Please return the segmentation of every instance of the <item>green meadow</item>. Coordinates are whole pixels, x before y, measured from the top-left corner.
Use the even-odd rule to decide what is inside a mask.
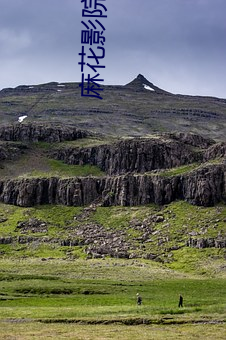
[[[226,280],[222,278],[209,278],[175,271],[167,268],[160,264],[145,260],[96,259],[88,260],[79,259],[72,261],[63,259],[25,258],[1,258],[0,263],[1,268],[0,283],[0,317],[1,333],[0,338],[6,339],[13,335],[15,339],[25,339],[43,337],[62,339],[65,334],[72,339],[110,339],[142,339],[144,334],[144,339],[154,339],[151,334],[156,334],[156,339],[164,339],[163,335],[169,331],[169,338],[175,333],[174,339],[185,333],[192,337],[199,333],[206,334],[213,328],[218,335],[217,339],[221,339],[225,333],[226,309]],[[136,306],[136,292],[141,294],[143,301],[142,306]],[[178,308],[178,297],[181,293],[184,298],[184,308]]]
[[[215,207],[205,208],[192,206],[185,202],[180,201],[161,207],[151,205],[140,207],[98,207],[83,217],[85,207],[70,207],[51,205],[24,208],[0,204],[0,235],[2,239],[12,237],[14,241],[9,244],[0,244],[0,339],[115,339],[195,339],[224,339],[226,334],[226,301],[225,250],[214,248],[197,249],[185,246],[190,232],[196,232],[198,238],[205,229],[204,237],[216,237],[219,233],[224,234],[226,211],[225,205],[221,204]],[[45,238],[52,240],[73,238],[72,230],[77,230],[82,223],[97,223],[107,229],[114,230],[127,230],[127,239],[138,247],[137,254],[142,255],[137,241],[140,231],[132,228],[131,221],[139,222],[155,214],[163,215],[167,222],[155,223],[151,244],[147,243],[145,251],[158,255],[160,260],[154,261],[142,258],[118,259],[107,256],[99,259],[91,259],[87,257],[83,246],[63,246],[58,242],[44,242]],[[17,228],[19,221],[37,219],[46,224],[46,230],[33,231]],[[28,244],[16,242],[17,237],[33,237],[34,241]],[[184,308],[178,308],[179,293],[184,297]],[[137,306],[136,295],[139,291],[143,301],[141,306]],[[167,244],[158,245],[159,236],[169,240]],[[172,250],[177,244],[179,247]]]

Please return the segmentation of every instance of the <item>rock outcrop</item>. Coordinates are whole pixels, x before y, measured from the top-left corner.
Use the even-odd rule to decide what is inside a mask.
[[[86,131],[79,130],[73,126],[58,126],[50,125],[52,126],[37,124],[30,124],[20,123],[22,124],[17,124],[5,126],[0,127],[0,140],[6,141],[39,142],[37,141],[54,142],[60,142],[70,140],[75,140],[80,138],[84,138],[92,134]]]
[[[151,139],[140,139],[120,141],[111,145],[103,145],[84,148],[62,148],[55,151],[51,156],[56,159],[61,160],[68,164],[81,164],[79,165],[87,164],[96,165],[109,175],[119,175],[134,172],[139,173],[143,173],[157,169],[162,169],[171,168],[199,161],[202,159],[202,153],[198,151],[194,152],[192,148],[181,142],[167,139],[159,139],[153,138]]]
[[[204,137],[203,136],[191,133],[185,133],[177,132],[175,133],[167,133],[163,135],[167,136],[171,139],[179,141],[184,144],[186,144],[203,149],[206,149],[212,145],[216,143],[215,142],[214,140],[210,138]]]
[[[151,93],[161,94],[166,95],[164,94],[172,95],[171,93],[164,90],[158,87],[146,79],[142,74],[138,74],[138,76],[132,81],[124,86],[124,88],[133,90],[134,91],[138,92],[143,91],[147,91],[144,86],[145,85],[151,89]]]
[[[32,206],[38,204],[60,204],[74,206],[81,206],[90,204],[95,201],[101,201],[104,206],[118,205],[128,206],[148,204],[152,202],[162,205],[177,199],[182,199],[197,205],[210,206],[226,198],[226,183],[225,179],[226,167],[224,163],[201,166],[190,172],[175,176],[163,176],[160,170],[167,169],[211,159],[216,157],[225,157],[225,144],[213,144],[212,140],[191,134],[179,134],[158,136],[152,138],[123,140],[116,143],[82,148],[66,147],[53,149],[51,157],[69,164],[88,164],[95,165],[107,173],[107,177],[77,177],[64,179],[55,177],[49,178],[11,179],[0,181],[0,202],[22,206]],[[18,124],[6,129],[0,128],[0,138],[5,140],[40,141],[56,142],[85,137],[87,133],[75,129],[50,127],[27,124]],[[9,158],[10,154],[16,153],[20,148],[18,143],[11,143],[4,142],[0,148],[0,161]]]
[[[169,177],[162,177],[158,175],[140,175],[132,174],[99,178],[95,177],[62,179],[58,178],[40,178],[0,181],[0,202],[22,206],[32,206],[38,204],[60,204],[72,206],[78,206],[87,205],[97,200],[102,200],[102,204],[106,206],[115,205],[129,206],[147,204],[153,202],[162,205],[177,199],[183,199],[196,205],[211,206],[225,198],[226,194],[226,165],[220,164],[197,169],[188,174]]]
[[[226,143],[221,142],[213,145],[207,149],[204,153],[204,161],[207,161],[216,158],[221,158],[226,156]]]
[[[190,247],[202,249],[205,248],[215,247],[216,248],[226,248],[226,239],[223,237],[219,237],[215,238],[202,238],[198,239],[190,238],[187,243],[186,245]]]
[[[0,161],[7,160],[12,160],[16,158],[22,153],[24,153],[27,148],[27,146],[22,144],[2,143],[0,143]]]

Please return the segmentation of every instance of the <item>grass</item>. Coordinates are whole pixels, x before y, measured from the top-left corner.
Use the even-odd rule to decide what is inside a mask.
[[[24,144],[24,147],[26,147],[26,152],[19,155],[19,157],[12,160],[1,161],[0,174],[1,178],[16,178],[51,177],[55,176],[63,178],[73,177],[78,176],[84,177],[91,176],[96,176],[100,177],[106,174],[97,166],[92,165],[88,164],[84,165],[71,165],[67,164],[62,161],[50,158],[49,154],[56,148],[75,145],[90,145],[90,143],[103,143],[103,140],[99,139],[84,139],[86,138],[75,141],[71,141],[63,143],[53,143],[41,142]],[[12,147],[17,144],[15,142],[11,143]]]
[[[74,225],[74,217],[82,211],[81,207],[56,206],[54,205],[43,205],[30,208],[24,208],[0,203],[0,218],[4,218],[6,220],[1,223],[1,236],[18,235],[18,231],[19,230],[15,231],[18,222],[28,220],[32,218],[35,218],[46,222],[49,228],[55,228],[57,233],[61,228],[65,227],[65,225],[69,226]]]
[[[143,252],[161,253],[161,258],[167,260],[163,263],[140,259],[87,259],[83,247],[61,246],[60,242],[53,243],[49,242],[45,243],[35,242],[27,244],[1,244],[0,267],[0,312],[1,338],[13,337],[24,339],[47,338],[110,339],[131,339],[136,338],[153,339],[178,338],[224,338],[226,314],[225,269],[224,249],[207,248],[201,249],[184,247],[191,231],[196,232],[196,237],[212,237],[225,232],[226,207],[223,203],[215,207],[205,208],[193,206],[185,202],[179,201],[162,207],[151,205],[139,207],[98,207],[82,220],[81,216],[86,211],[81,207],[71,207],[46,205],[29,208],[24,208],[0,204],[1,236],[27,236],[60,239],[73,239],[73,232],[80,224],[93,222],[103,225],[106,229],[127,231],[128,239],[141,248],[136,238],[140,232],[131,226],[131,221],[140,222],[154,215],[164,216],[164,221],[151,225],[156,234],[151,236],[152,242],[147,244]],[[32,217],[47,223],[47,230],[44,234],[28,232],[24,234],[16,228],[18,222],[31,219]],[[179,309],[177,305],[179,293],[184,296],[184,307]],[[139,309],[136,304],[136,292],[141,294],[143,303]],[[168,242],[159,245],[159,237],[168,237]],[[182,245],[177,251],[168,249],[176,245]]]
[[[48,325],[36,323],[27,323],[25,329],[24,324],[11,324],[1,323],[1,333],[4,339],[16,336],[18,340],[39,339],[61,339],[65,338],[69,339],[78,340],[84,339],[89,340],[126,340],[137,339],[152,340],[167,339],[171,340],[185,338],[188,340],[198,337],[200,339],[208,339],[213,340],[217,339],[222,340],[224,339],[225,329],[225,325],[191,325],[169,326],[145,326],[147,325],[128,327],[130,326],[110,325],[88,325],[90,326],[75,324],[54,324]]]
[[[158,173],[157,173],[158,175],[162,177],[168,177],[182,175],[190,172],[194,170],[200,169],[206,166],[213,164],[220,164],[222,163],[222,159],[221,158],[217,158],[204,163],[194,163],[177,167],[169,169],[163,170],[162,170]],[[150,175],[153,175],[153,173],[149,172],[146,174]],[[154,173],[155,176],[156,174],[156,173]]]
[[[69,336],[81,334],[81,338],[99,339],[100,333],[104,331],[103,339],[114,338],[130,339],[137,334],[144,333],[147,339],[155,333],[161,340],[169,330],[170,336],[182,334],[192,336],[198,335],[198,331],[203,330],[206,335],[210,334],[211,330],[215,330],[215,336],[224,330],[226,314],[225,305],[226,301],[225,284],[225,279],[212,279],[170,271],[162,265],[142,260],[117,260],[113,259],[97,260],[83,260],[79,259],[74,261],[55,259],[43,260],[31,258],[24,259],[6,258],[0,260],[1,273],[0,278],[0,312],[1,336],[17,335],[24,339],[43,336],[44,339],[51,331],[51,336]],[[184,296],[184,307],[180,309],[177,306],[179,292]],[[136,304],[136,292],[141,294],[144,303],[139,308]],[[196,326],[191,328],[191,323],[202,323]],[[205,327],[201,324],[205,322]],[[93,334],[94,330],[98,332]]]
[[[36,148],[40,148],[44,150],[51,150],[70,147],[77,148],[75,147],[81,148],[88,147],[97,146],[105,144],[110,144],[118,140],[112,137],[102,136],[103,135],[100,136],[90,137],[69,141],[65,141],[58,143],[50,143],[41,141],[32,143],[33,147]]]
[[[225,340],[225,325],[204,325],[200,324],[196,325],[183,325],[163,326],[149,325],[133,326],[133,327],[122,325],[95,325],[67,324],[46,324],[30,322],[17,324],[13,323],[8,323],[0,322],[2,339],[7,339],[15,338],[19,340],[55,339],[64,339],[64,338],[76,340],[86,339],[87,340],[128,340],[135,339],[152,340],[167,339],[179,339],[183,338],[188,340],[196,338],[213,340],[217,339],[221,340]]]
[[[86,164],[88,165],[69,165],[64,163],[63,161],[51,159],[48,159],[47,162],[49,169],[48,171],[35,170],[22,176],[23,177],[52,177],[56,176],[61,178],[79,176],[83,177],[92,176],[103,176],[104,172],[100,170],[97,166]]]
[[[185,247],[178,250],[173,251],[173,259],[172,263],[168,264],[169,268],[177,270],[180,270],[184,272],[196,272],[202,275],[208,274],[214,277],[216,274],[220,276],[225,276],[224,264],[224,260],[225,252],[221,250],[216,248],[211,248],[199,249],[193,248]]]
[[[194,164],[185,165],[174,168],[168,170],[164,170],[158,173],[162,177],[168,177],[172,176],[181,175],[189,172],[193,170],[198,168],[199,164],[197,163],[192,163]]]
[[[89,224],[99,225],[111,233],[123,231],[123,239],[131,245],[131,252],[138,257],[144,257],[148,254],[153,254],[160,261],[164,262],[166,266],[184,272],[204,274],[213,277],[225,277],[224,263],[225,259],[225,249],[209,248],[201,249],[186,247],[188,239],[215,238],[219,235],[225,237],[226,206],[222,204],[207,208],[194,206],[182,201],[177,201],[161,208],[153,205],[138,207],[98,207],[87,215],[84,207],[74,207],[50,205],[44,205],[28,208],[0,204],[0,237],[14,237],[13,243],[1,245],[1,256],[14,256],[18,258],[31,256],[60,258],[86,258],[85,245],[78,232],[83,225]],[[164,220],[158,223],[150,222],[149,226],[151,229],[150,242],[143,242],[137,238],[142,236],[144,232],[140,226],[151,217],[156,215],[162,215]],[[17,228],[18,222],[27,221],[31,219],[36,219],[47,226],[42,230]],[[24,238],[33,237],[33,242],[20,244],[16,241],[19,236]],[[63,240],[72,240],[81,246],[61,246]]]
[[[106,174],[102,171],[101,171],[99,167],[92,165],[69,165],[59,160],[50,159],[45,155],[39,152],[33,153],[31,149],[30,154],[22,155],[19,159],[12,161],[9,160],[2,163],[4,167],[0,169],[0,174],[2,178],[32,178],[37,177],[44,178],[55,177],[53,176],[64,178],[79,176],[83,177],[92,176],[102,176]]]
[[[136,219],[141,220],[149,214],[151,213],[155,213],[159,211],[159,207],[155,204],[151,204],[146,206],[132,207],[121,207],[117,206],[107,207],[99,207],[93,216],[93,220],[103,225],[107,228],[109,227],[114,228],[119,228],[123,229],[123,228],[128,226],[130,221],[133,219]]]

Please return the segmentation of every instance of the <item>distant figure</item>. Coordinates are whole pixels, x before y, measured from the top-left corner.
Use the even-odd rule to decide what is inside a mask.
[[[142,303],[142,298],[138,292],[137,294],[137,305],[141,305]]]
[[[181,294],[179,296],[179,302],[178,307],[183,307],[183,298]]]

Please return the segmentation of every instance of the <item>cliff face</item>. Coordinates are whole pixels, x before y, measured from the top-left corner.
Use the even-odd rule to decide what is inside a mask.
[[[186,144],[203,149],[206,149],[212,145],[216,143],[215,142],[213,139],[205,137],[205,138],[199,135],[189,133],[185,133],[177,132],[175,133],[166,133],[165,135],[169,137],[171,139],[176,140],[182,143]]]
[[[28,142],[28,141],[35,142],[41,141],[50,142],[60,142],[68,140],[75,140],[80,138],[84,138],[92,134],[85,131],[79,130],[74,127],[64,126],[65,127],[51,125],[51,126],[32,124],[16,124],[0,127],[0,140],[7,141],[19,141]]]
[[[9,159],[12,160],[16,158],[27,149],[26,145],[20,144],[16,144],[0,143],[0,161],[7,160]]]
[[[52,153],[51,157],[69,164],[87,164],[96,165],[101,169],[106,172],[108,176],[99,178],[87,177],[62,179],[57,177],[47,178],[15,179],[0,181],[0,201],[21,206],[32,206],[38,204],[58,204],[78,206],[87,205],[99,200],[104,205],[119,205],[128,206],[148,204],[152,202],[162,205],[177,199],[182,199],[197,205],[210,206],[225,198],[226,194],[226,186],[225,182],[226,164],[214,164],[201,167],[186,174],[168,177],[162,176],[153,170],[167,169],[196,162],[225,156],[225,143],[215,144],[212,140],[190,134],[178,134],[168,135],[146,139],[131,139],[108,145],[104,145],[82,148],[67,147],[56,149]],[[14,141],[38,141],[57,142],[85,137],[87,133],[74,128],[64,127],[60,128],[27,124],[19,124],[6,128],[0,128],[0,139]],[[0,146],[0,160],[12,158],[20,151],[27,145],[15,143],[2,142]],[[151,174],[143,174],[151,171]]]
[[[78,206],[90,204],[98,200],[105,206],[114,205],[130,206],[146,204],[154,202],[161,205],[169,203],[176,199],[183,199],[194,204],[206,206],[212,205],[225,198],[226,192],[226,165],[212,165],[210,166],[190,173],[190,174],[166,178],[158,176],[136,175],[127,175],[98,178],[91,177],[85,178],[81,178],[59,179],[60,178],[8,180],[4,182],[0,182],[0,200],[5,203],[23,206],[32,206],[38,204],[58,204]]]
[[[218,143],[213,145],[207,149],[204,153],[204,161],[209,160],[214,158],[225,157],[226,155],[226,143],[225,143],[221,142],[223,143]]]
[[[201,152],[195,152],[189,147],[179,141],[155,139],[133,140],[128,140],[110,145],[102,145],[93,147],[81,148],[66,148],[55,151],[52,155],[52,157],[70,164],[90,164],[98,166],[109,175],[116,175],[134,172],[138,173],[142,173],[156,169],[162,169],[175,167],[186,164],[195,162],[202,159]]]

